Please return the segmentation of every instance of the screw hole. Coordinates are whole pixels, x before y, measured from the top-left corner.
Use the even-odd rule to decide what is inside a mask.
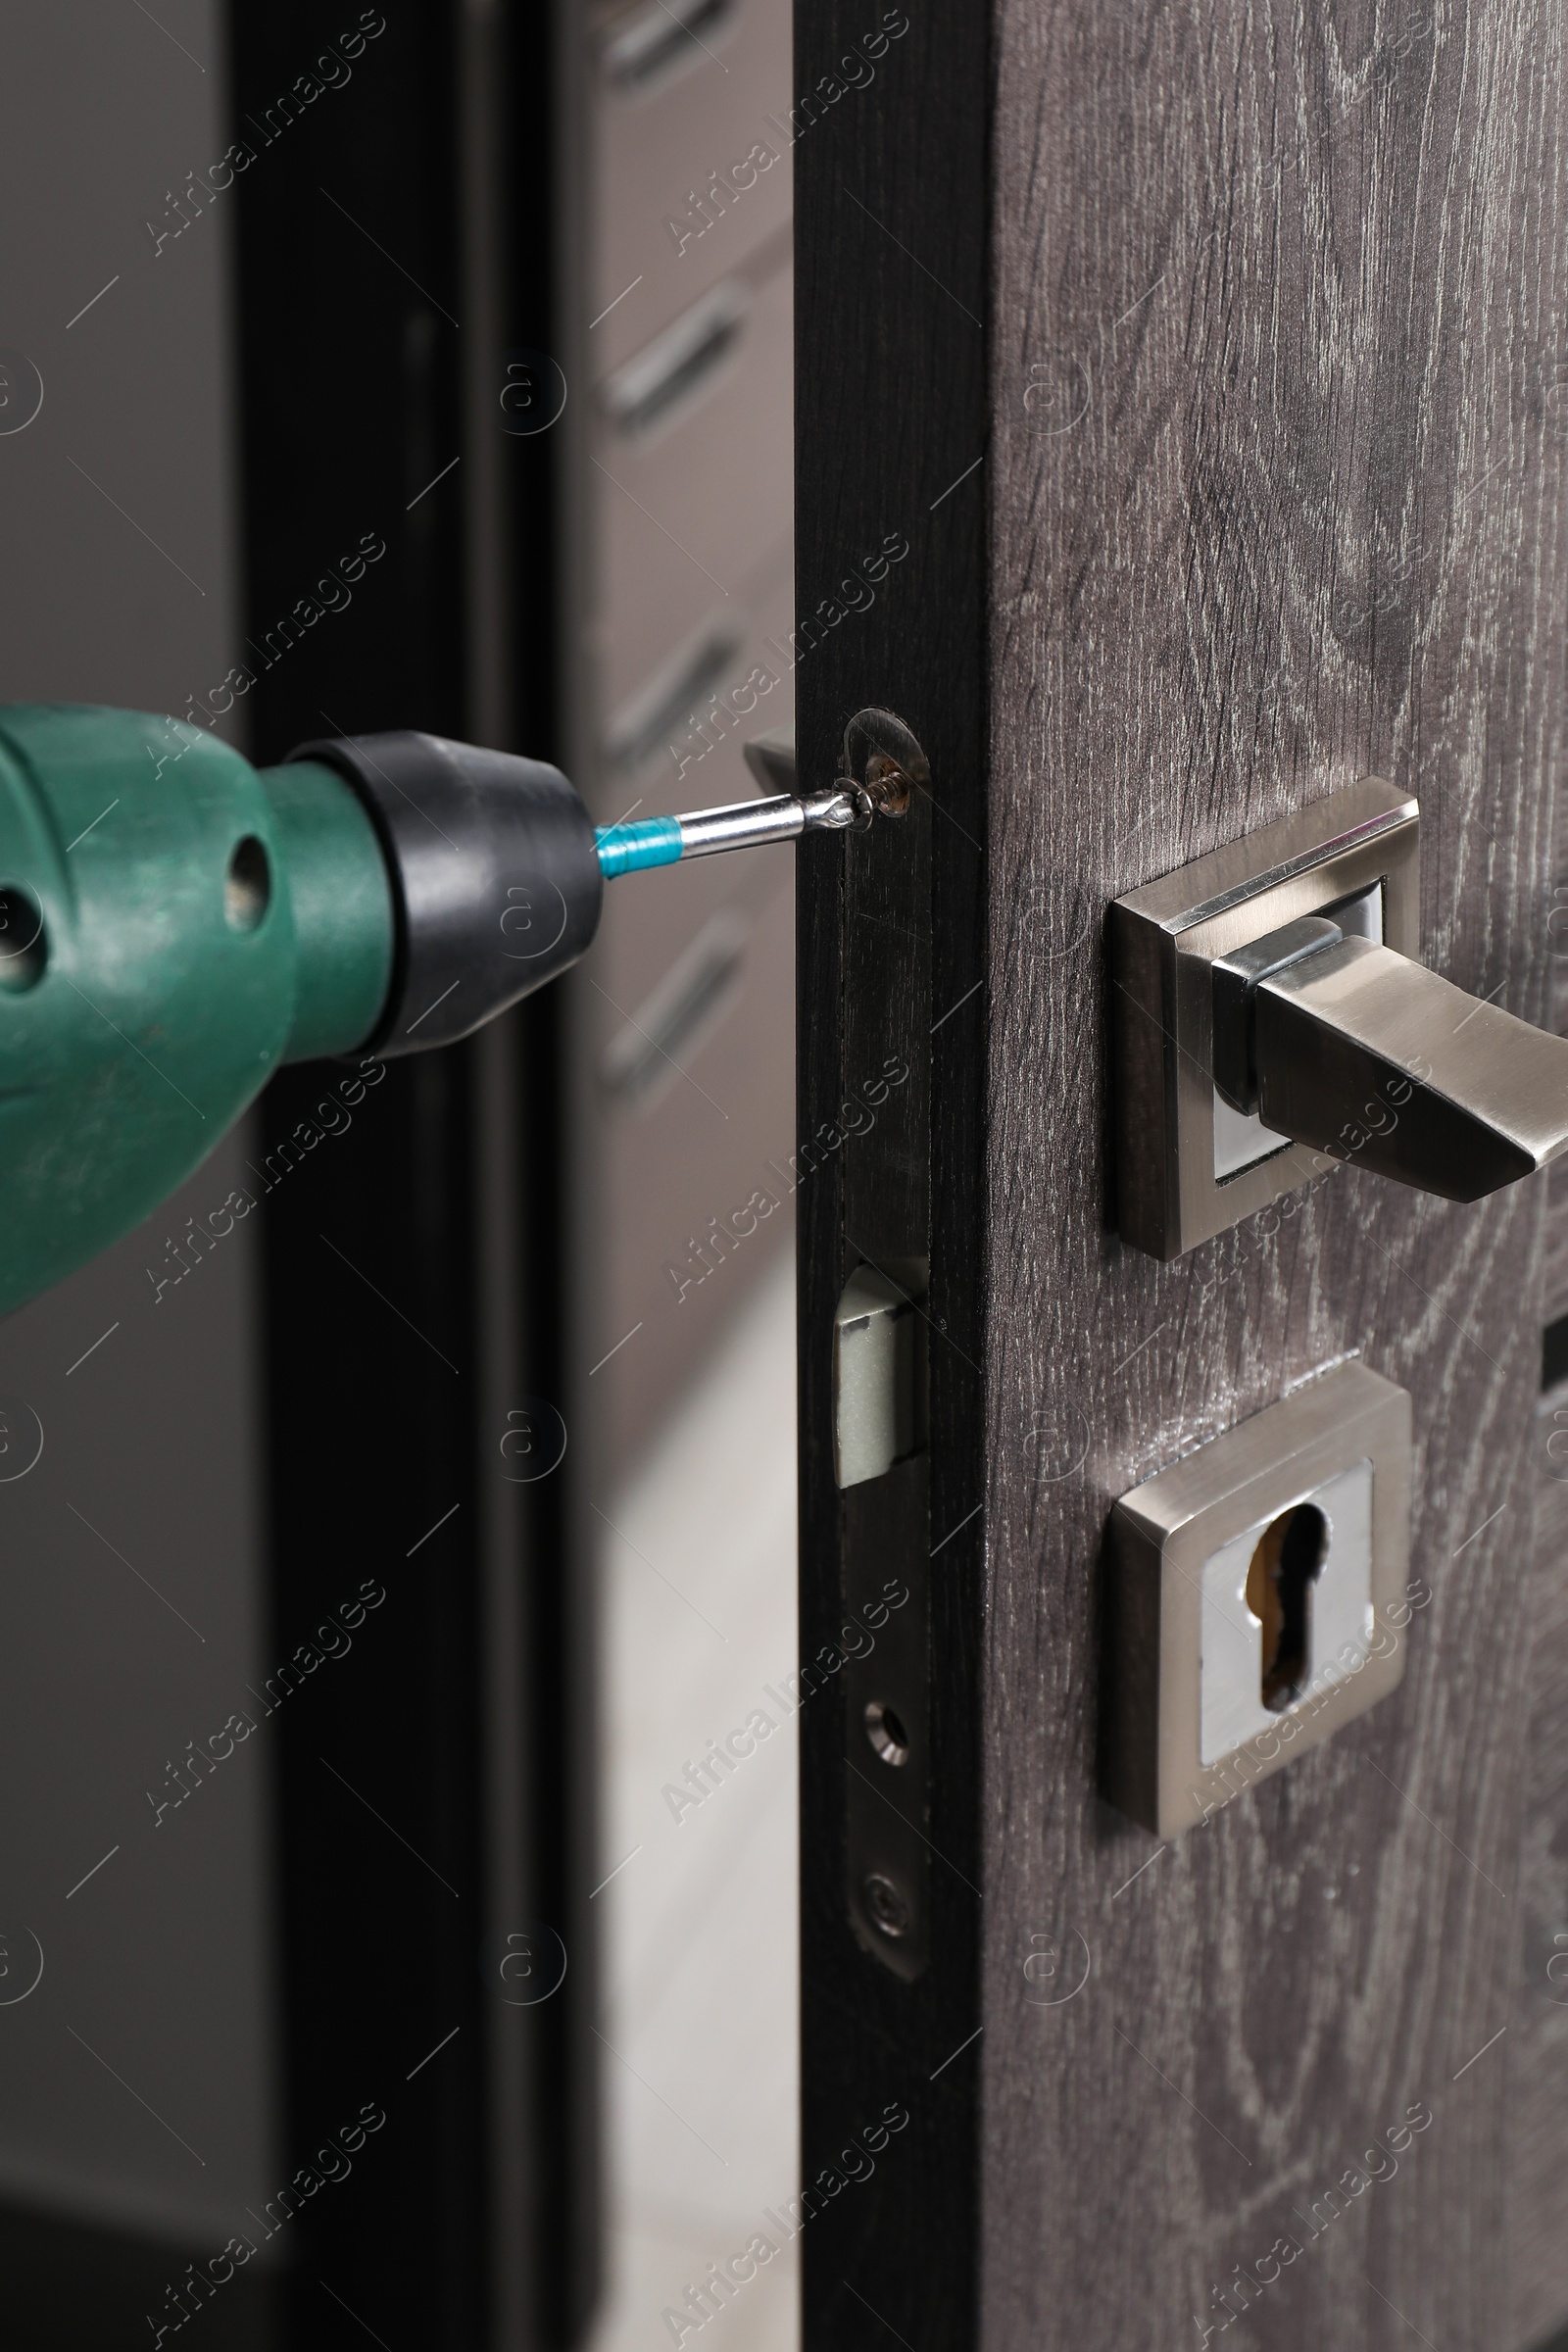
[[[0,988],[16,995],[28,991],[42,979],[48,962],[48,942],[41,910],[29,894],[18,888],[0,889]]]
[[[270,863],[264,844],[256,836],[246,836],[236,845],[229,861],[224,886],[224,913],[229,927],[240,934],[254,932],[265,918],[272,892]]]
[[[907,1761],[909,1753],[908,1736],[899,1715],[881,1702],[870,1701],[864,1711],[865,1728],[870,1744],[883,1762],[891,1766],[901,1766]]]

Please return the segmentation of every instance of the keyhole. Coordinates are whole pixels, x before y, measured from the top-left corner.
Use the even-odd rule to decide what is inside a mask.
[[[1302,1692],[1309,1669],[1309,1593],[1328,1550],[1329,1529],[1324,1513],[1312,1503],[1302,1503],[1280,1515],[1263,1531],[1250,1560],[1246,1586],[1246,1602],[1262,1627],[1261,1700],[1269,1711],[1282,1711]]]

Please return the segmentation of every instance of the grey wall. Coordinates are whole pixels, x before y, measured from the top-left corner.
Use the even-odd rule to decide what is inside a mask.
[[[233,1139],[155,1224],[0,1326],[0,1396],[37,1416],[44,1451],[25,1476],[27,1414],[11,1410],[12,1450],[0,1458],[0,2199],[218,2244],[277,2187],[273,1998],[268,1968],[269,1728],[245,1692],[270,1670],[262,1619],[255,1219],[157,1298],[147,1271],[174,1272],[166,1243],[224,1200],[245,1145]],[[230,224],[220,196],[176,235],[175,198],[224,151],[220,11],[207,0],[159,0],[158,10],[53,0],[48,8],[8,11],[0,34],[0,217],[6,221],[0,346],[24,355],[43,381],[43,406],[25,429],[0,432],[0,700],[102,701],[194,717],[234,656],[237,552],[227,319]],[[185,1804],[157,1820],[146,1791],[169,1793],[165,1767],[248,1706],[259,1730]],[[21,414],[26,372],[13,368],[11,416]]]

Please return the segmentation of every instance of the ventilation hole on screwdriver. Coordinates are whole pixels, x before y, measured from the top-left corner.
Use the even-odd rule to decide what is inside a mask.
[[[271,893],[270,861],[263,843],[256,836],[246,836],[237,844],[231,856],[224,883],[224,913],[229,927],[240,934],[254,932],[266,916]]]
[[[48,961],[48,945],[42,912],[30,895],[19,888],[0,889],[0,989],[18,995],[33,988],[43,976]]]

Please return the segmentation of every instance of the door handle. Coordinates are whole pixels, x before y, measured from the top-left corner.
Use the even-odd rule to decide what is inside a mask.
[[[1396,950],[1345,932],[1332,915],[1306,915],[1213,962],[1213,1078],[1216,1089],[1237,1111],[1255,1113],[1272,1133],[1444,1199],[1470,1202],[1535,1171],[1568,1148],[1568,1042],[1471,995]]]
[[[1414,798],[1385,780],[1367,775],[1122,895],[1109,908],[1110,972],[1116,1030],[1116,1179],[1122,1239],[1165,1261],[1182,1255],[1346,1163],[1442,1197],[1467,1202],[1530,1173],[1568,1149],[1568,1043],[1465,993],[1421,963],[1419,808]]]

